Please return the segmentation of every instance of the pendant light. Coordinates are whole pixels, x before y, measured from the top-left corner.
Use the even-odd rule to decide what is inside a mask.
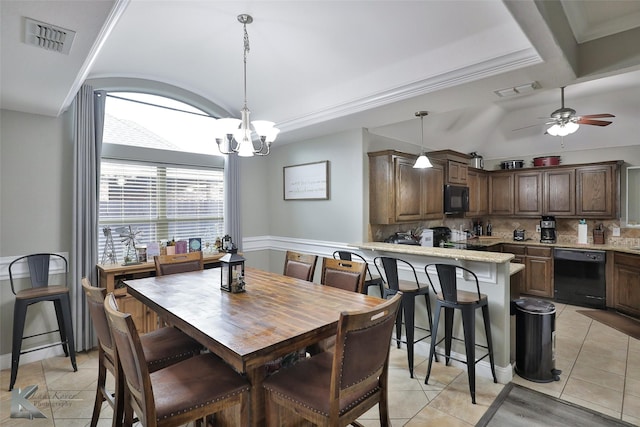
[[[418,168],[422,169],[427,168],[431,168],[432,164],[426,155],[424,149],[424,136],[423,117],[429,114],[427,111],[419,111],[415,113],[415,117],[420,117],[421,123],[421,151],[419,156],[412,168]]]

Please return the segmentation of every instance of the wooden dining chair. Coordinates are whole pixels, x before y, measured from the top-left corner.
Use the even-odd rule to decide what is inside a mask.
[[[362,293],[366,276],[367,265],[361,262],[336,259],[323,257],[321,276],[321,284],[359,293]]]
[[[388,406],[388,367],[391,336],[401,299],[401,292],[371,310],[341,313],[338,325],[335,352],[324,352],[303,360],[288,368],[283,369],[266,379],[263,384],[265,390],[267,426],[280,426],[279,413],[289,410],[318,426],[343,426],[355,423],[356,419],[378,403],[380,426],[390,426]]]
[[[193,271],[203,270],[204,267],[202,253],[201,251],[196,251],[187,253],[170,255],[158,255],[154,257],[154,261],[156,269],[156,276],[161,276],[169,274],[181,273]]]
[[[316,255],[304,254],[292,251],[287,251],[285,256],[284,273],[285,276],[294,277],[302,280],[313,281],[316,266],[318,257]]]
[[[132,426],[134,412],[143,427],[167,427],[178,426],[194,421],[198,421],[226,409],[239,405],[240,417],[240,425],[245,426],[249,425],[249,394],[250,386],[247,380],[212,353],[201,354],[174,364],[154,372],[150,372],[141,341],[130,314],[122,313],[118,310],[113,293],[109,293],[105,299],[104,305],[115,347],[118,366],[122,370],[124,382],[124,427]]]
[[[98,338],[98,377],[95,401],[90,427],[96,427],[102,406],[105,399],[114,411],[113,425],[120,425],[123,418],[123,381],[119,374],[113,341],[111,335],[104,307],[106,289],[92,286],[88,278],[82,278],[82,285],[86,298],[92,322]],[[166,327],[140,336],[140,341],[149,372],[153,372],[201,353],[203,346],[174,327]],[[115,379],[115,392],[113,396],[105,387],[107,370]]]
[[[384,280],[378,276],[374,276],[371,272],[367,262],[365,258],[361,255],[357,253],[343,250],[333,251],[333,259],[339,259],[349,261],[355,261],[362,262],[366,264],[366,275],[363,288],[361,293],[368,294],[368,288],[371,286],[375,286],[379,288],[381,298],[384,294]]]

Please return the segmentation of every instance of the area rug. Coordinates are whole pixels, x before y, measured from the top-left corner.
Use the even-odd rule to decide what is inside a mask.
[[[613,311],[605,310],[575,310],[578,312],[608,326],[628,335],[633,338],[640,339],[640,322],[631,318]]]
[[[619,426],[633,426],[631,424],[591,410],[518,385],[510,382],[501,392],[485,414],[476,425],[476,427],[565,427],[569,426],[590,427]]]

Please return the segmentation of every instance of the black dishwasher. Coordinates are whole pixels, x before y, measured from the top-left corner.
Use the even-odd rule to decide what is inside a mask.
[[[554,285],[555,301],[575,305],[602,309],[606,308],[605,251],[576,249],[567,249],[555,248],[554,253]]]

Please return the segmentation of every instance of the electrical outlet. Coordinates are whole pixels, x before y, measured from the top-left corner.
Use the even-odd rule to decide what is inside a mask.
[[[620,237],[620,228],[618,227],[613,227],[612,230],[612,236],[615,237]]]
[[[541,232],[541,227],[538,223],[536,226],[536,232],[539,232],[537,233]]]

